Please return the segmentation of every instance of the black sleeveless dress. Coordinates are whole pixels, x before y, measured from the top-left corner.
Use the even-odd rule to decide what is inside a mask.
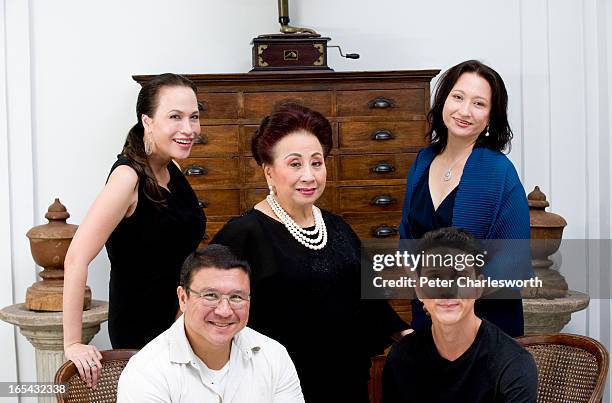
[[[109,335],[113,348],[128,348],[139,349],[168,328],[174,321],[178,306],[176,290],[179,283],[180,269],[186,257],[196,249],[204,234],[206,220],[203,210],[199,207],[197,197],[184,176],[172,161],[167,165],[170,175],[168,190],[162,188],[162,192],[166,199],[166,206],[158,207],[144,195],[143,180],[139,181],[137,207],[131,216],[123,219],[112,233],[105,244],[111,265],[109,289]],[[129,159],[119,155],[110,172],[122,165],[129,165]]]

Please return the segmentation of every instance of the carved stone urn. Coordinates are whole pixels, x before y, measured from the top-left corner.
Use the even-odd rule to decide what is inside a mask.
[[[542,288],[525,288],[522,292],[526,334],[559,332],[570,321],[572,313],[586,308],[589,303],[589,296],[583,293],[570,290],[564,277],[553,264],[549,257],[559,250],[564,228],[567,224],[566,220],[559,215],[545,211],[549,204],[544,193],[537,186],[528,196],[528,203],[530,210],[531,242],[532,263],[535,275],[542,281]]]
[[[44,216],[50,221],[46,224],[34,227],[29,230],[26,235],[29,239],[31,252],[35,262],[44,269],[40,274],[42,280],[35,283],[26,290],[26,309],[37,311],[62,311],[64,268],[64,261],[69,246],[78,226],[66,223],[70,215],[57,197]],[[86,286],[83,309],[88,310],[91,306],[91,290]]]
[[[568,289],[568,285],[563,276],[557,271],[551,268],[554,262],[548,258],[560,248],[563,231],[567,224],[566,220],[558,214],[545,211],[549,204],[544,193],[536,186],[534,190],[528,194],[528,203],[530,211],[531,243],[532,263],[535,274],[543,282],[543,286],[529,296],[543,298],[556,298],[566,296]]]

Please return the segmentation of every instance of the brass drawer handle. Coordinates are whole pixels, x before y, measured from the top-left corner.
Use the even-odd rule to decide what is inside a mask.
[[[199,135],[194,138],[194,144],[207,144],[208,142],[208,138],[204,135]]]
[[[208,108],[206,102],[202,101],[197,101],[198,109],[200,112],[205,112]]]
[[[382,97],[377,97],[368,102],[368,107],[371,109],[384,109],[391,108],[395,107],[395,103],[396,102],[391,99],[384,97],[380,96]]]
[[[397,203],[397,199],[394,198],[388,195],[378,195],[373,198],[370,203],[372,205],[381,206],[385,206],[395,204]]]
[[[210,239],[209,235],[206,233],[205,232],[202,238],[202,241],[206,241]]]
[[[372,230],[372,235],[377,238],[384,238],[397,235],[399,230],[395,227],[384,224],[377,227]]]
[[[381,162],[372,168],[371,167],[371,172],[379,174],[383,174],[390,173],[395,171],[395,169],[393,165],[385,162]]]
[[[198,204],[201,209],[208,208],[209,204],[207,201],[203,200],[198,200]]]
[[[371,140],[376,141],[380,141],[391,140],[395,138],[394,134],[390,131],[386,130],[378,130],[371,134]]]
[[[204,175],[208,173],[208,169],[204,167],[198,166],[190,166],[185,170],[184,174],[187,176],[197,176]]]

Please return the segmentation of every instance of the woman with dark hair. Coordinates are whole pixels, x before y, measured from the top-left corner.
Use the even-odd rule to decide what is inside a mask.
[[[180,269],[185,258],[196,248],[204,233],[205,217],[196,196],[174,160],[188,158],[195,137],[201,133],[196,88],[192,82],[179,75],[167,73],[154,77],[143,86],[139,94],[136,108],[137,122],[128,133],[122,152],[112,167],[105,186],[76,232],[65,259],[64,298],[64,349],[66,357],[74,362],[81,377],[94,388],[101,369],[100,354],[94,346],[82,344],[82,309],[88,266],[105,244],[111,265],[109,289],[109,335],[113,348],[141,348],[171,325],[179,311],[176,290],[179,283]]]
[[[243,215],[228,222],[211,242],[228,245],[237,256],[249,262],[252,270],[252,285],[251,310],[249,326],[278,341],[287,348],[295,364],[306,402],[367,402],[370,357],[390,344],[392,334],[401,332],[408,327],[385,301],[360,301],[360,241],[350,227],[338,216],[318,208],[314,204],[324,191],[326,183],[325,158],[332,148],[332,127],[324,116],[299,104],[285,103],[264,119],[251,141],[252,154],[262,169],[271,193]]]
[[[459,64],[446,71],[438,82],[433,105],[428,114],[429,130],[428,136],[429,146],[420,151],[408,174],[400,231],[401,239],[419,239],[428,231],[451,226],[466,229],[478,239],[505,240],[528,240],[530,236],[529,212],[525,192],[513,164],[502,152],[510,147],[512,135],[507,116],[508,97],[504,82],[496,71],[478,61],[471,60]],[[519,291],[506,290],[476,302],[476,314],[494,323],[512,337],[524,334],[522,303]],[[430,324],[418,300],[413,300],[413,317],[412,326],[416,331]],[[523,273],[515,273],[510,276],[522,276],[530,271],[528,251],[523,261]],[[495,267],[496,263],[493,258],[488,266]],[[505,267],[501,270],[512,271],[512,267]],[[497,268],[503,266],[498,259]]]

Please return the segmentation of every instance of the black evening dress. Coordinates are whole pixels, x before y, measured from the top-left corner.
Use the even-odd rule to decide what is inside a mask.
[[[322,210],[328,234],[328,244],[322,249],[317,251],[306,248],[295,240],[283,224],[255,209],[251,209],[242,216],[229,221],[211,242],[227,245],[241,258],[248,261],[252,270],[250,327],[278,341],[286,347],[297,369],[306,402],[368,402],[367,384],[369,379],[370,357],[381,352],[392,342],[391,335],[408,327],[384,300],[360,300],[360,241],[350,227],[337,215]]]
[[[452,226],[454,204],[458,187],[455,187],[435,210],[429,187],[429,168],[427,168],[416,187],[412,197],[412,208],[408,215],[411,230],[416,240],[422,238],[425,233],[429,231]],[[493,323],[510,336],[515,337],[523,335],[523,320],[522,301],[516,297],[505,299],[499,298],[483,299],[477,300],[475,304],[475,314],[479,317]],[[431,325],[431,319],[425,315],[422,302],[415,299],[412,303],[412,319],[411,326],[416,330],[421,330]]]
[[[112,233],[105,244],[111,265],[109,288],[109,314],[108,327],[112,348],[126,348],[139,349],[171,326],[174,321],[178,308],[176,289],[179,283],[180,269],[185,258],[196,249],[203,236],[206,222],[203,210],[199,207],[197,197],[184,176],[174,163],[170,162],[167,167],[170,174],[168,189],[161,188],[167,205],[159,207],[146,197],[143,191],[143,180],[139,181],[137,207],[131,216],[123,219]],[[122,165],[129,165],[129,159],[119,155],[110,172]]]

